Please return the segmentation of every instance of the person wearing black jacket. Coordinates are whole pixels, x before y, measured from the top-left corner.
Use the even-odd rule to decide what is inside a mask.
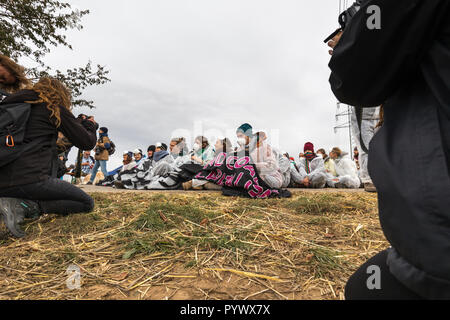
[[[347,299],[450,299],[450,57],[450,0],[368,0],[353,18],[340,38],[331,43],[334,48],[329,66],[332,71],[330,79],[331,88],[339,101],[352,105],[370,107],[384,104],[384,124],[370,144],[369,170],[379,194],[379,210],[381,226],[392,247],[371,259],[354,274],[347,283],[345,295]],[[369,266],[378,266],[381,271],[381,288],[372,290],[367,285]],[[368,28],[368,20],[376,7],[381,15],[381,29]]]
[[[25,235],[18,225],[24,218],[35,217],[43,213],[53,213],[65,215],[73,213],[89,212],[93,210],[94,202],[92,198],[80,189],[66,182],[56,178],[57,168],[57,150],[56,143],[59,131],[77,147],[86,150],[92,149],[96,143],[96,124],[93,118],[84,120],[75,118],[70,109],[71,105],[70,93],[62,83],[55,79],[49,78],[43,78],[30,89],[20,91],[13,95],[7,97],[1,104],[25,102],[32,102],[31,113],[26,127],[25,140],[29,145],[18,159],[0,168],[0,209],[6,225],[13,235],[20,238]],[[38,139],[42,142],[40,144],[30,143]]]

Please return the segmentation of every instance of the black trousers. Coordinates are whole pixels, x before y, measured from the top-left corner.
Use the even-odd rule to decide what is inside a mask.
[[[26,185],[12,187],[0,189],[0,197],[25,199],[34,201],[38,203],[42,213],[49,213],[65,215],[73,213],[84,213],[91,212],[94,207],[94,201],[90,196],[80,189],[69,183],[55,178],[50,178],[48,180]]]
[[[390,272],[387,263],[388,250],[381,252],[369,260],[363,265],[351,276],[346,285],[345,292],[345,296],[346,300],[424,300],[421,297],[407,288],[394,277]],[[377,266],[380,270],[380,289],[374,289],[370,290],[367,285],[367,281],[372,274],[368,272],[370,266]]]

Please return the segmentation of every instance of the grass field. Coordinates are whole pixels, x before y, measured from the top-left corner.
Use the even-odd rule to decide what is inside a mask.
[[[26,225],[27,237],[19,240],[7,237],[3,224],[0,228],[0,299],[342,299],[346,280],[358,266],[376,253],[388,247],[379,225],[376,195],[360,192],[309,192],[295,191],[290,199],[255,200],[223,197],[220,193],[93,193],[96,203],[94,213],[64,217],[46,215]],[[77,265],[81,271],[81,287],[71,291],[67,286],[67,267]]]

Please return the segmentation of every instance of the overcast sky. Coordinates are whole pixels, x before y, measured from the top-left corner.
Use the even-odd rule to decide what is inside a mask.
[[[73,113],[93,113],[100,125],[110,128],[110,138],[117,144],[117,153],[109,164],[107,169],[120,165],[122,150],[145,149],[150,145],[160,141],[168,144],[171,137],[182,134],[191,139],[202,131],[208,136],[226,135],[235,141],[234,131],[241,123],[248,122],[257,130],[265,130],[275,146],[296,157],[306,141],[312,141],[317,148],[339,146],[348,151],[348,130],[341,130],[335,135],[333,128],[336,124],[336,101],[329,87],[328,50],[322,40],[337,28],[338,0],[307,1],[303,0],[131,0],[127,1],[105,0],[72,0],[71,4],[80,9],[88,9],[92,12],[83,19],[84,30],[68,32],[68,39],[74,49],[57,48],[45,59],[49,65],[63,69],[84,65],[88,60],[106,66],[110,71],[111,83],[85,91],[85,98],[95,100],[95,110],[75,109]]]

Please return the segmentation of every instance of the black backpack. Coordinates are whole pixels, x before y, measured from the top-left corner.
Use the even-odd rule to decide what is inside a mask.
[[[0,104],[0,167],[4,166],[20,157],[20,156],[25,150],[26,145],[23,142],[25,135],[26,126],[31,112],[31,104],[27,103],[13,103],[9,104]],[[9,96],[9,94],[0,90],[0,95]]]
[[[113,143],[110,139],[110,148],[107,149],[109,155],[113,155],[115,152],[116,147],[114,143],[114,141]]]

